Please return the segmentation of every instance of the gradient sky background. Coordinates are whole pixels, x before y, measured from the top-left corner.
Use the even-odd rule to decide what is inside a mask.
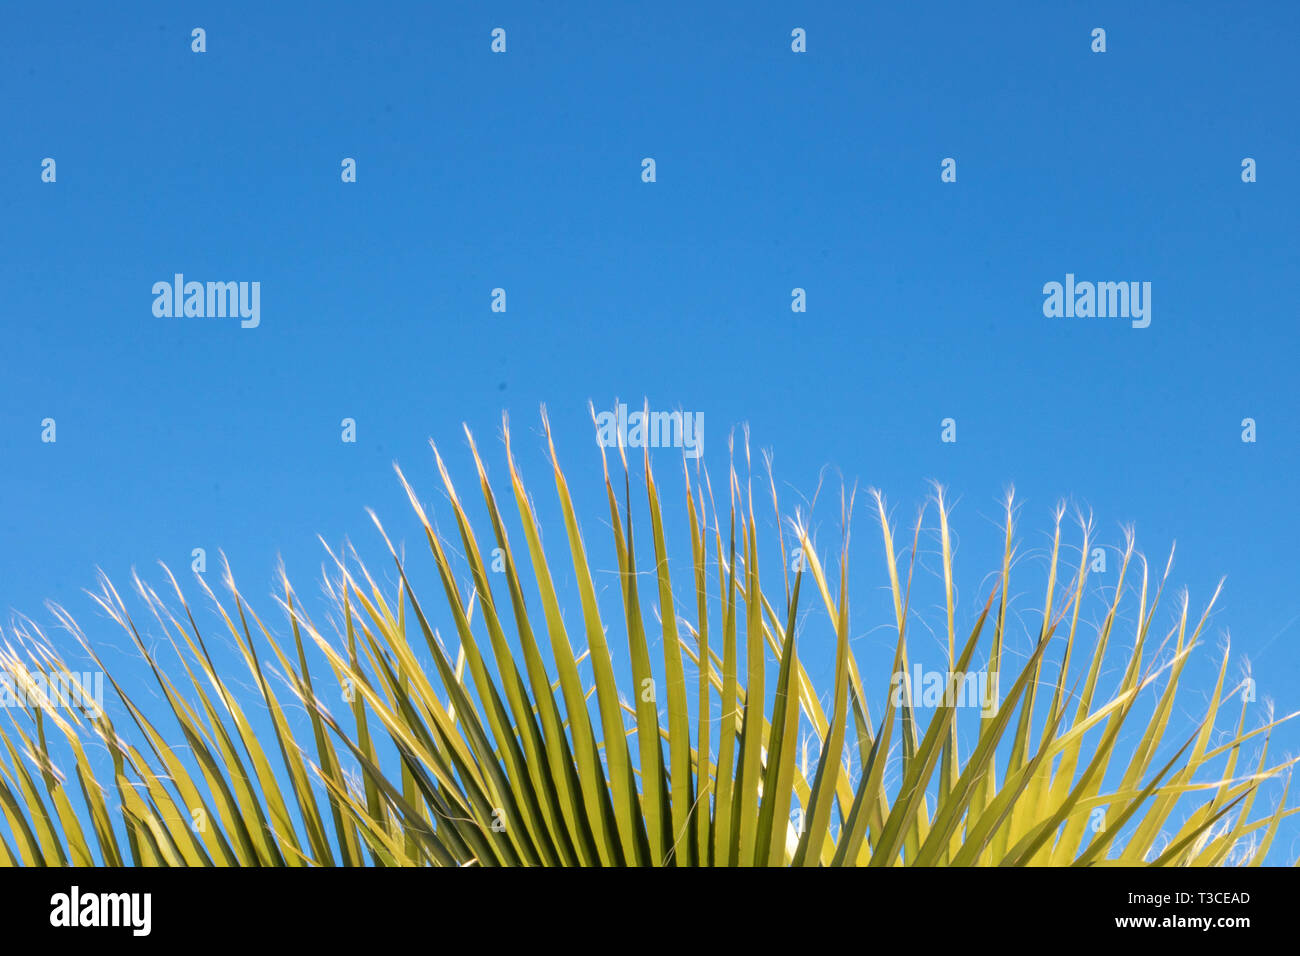
[[[1159,567],[1176,539],[1172,588],[1188,587],[1196,613],[1226,574],[1210,644],[1226,629],[1281,713],[1300,708],[1300,604],[1293,481],[1300,464],[1295,364],[1300,150],[1294,117],[1300,8],[1292,3],[749,4],[724,11],[695,5],[314,3],[309,13],[244,3],[12,4],[0,17],[0,98],[3,102],[0,399],[0,608],[45,619],[43,601],[63,601],[93,634],[110,628],[83,594],[99,566],[123,584],[133,566],[159,585],[158,559],[187,574],[191,548],[224,549],[254,600],[270,592],[278,554],[306,593],[324,558],[316,534],[378,553],[367,505],[411,545],[420,541],[390,464],[396,459],[431,501],[437,495],[428,438],[438,440],[462,483],[471,479],[459,423],[467,422],[500,475],[499,416],[509,410],[522,463],[550,508],[537,408],[545,402],[586,518],[587,543],[613,564],[587,405],[622,400],[704,413],[706,462],[722,469],[728,429],[746,422],[792,496],[813,492],[821,469],[885,492],[905,526],[939,479],[956,499],[969,615],[996,557],[1001,495],[1014,482],[1026,548],[1041,547],[1059,498],[1093,510],[1103,545],[1119,544],[1124,522]],[[260,280],[262,326],[244,331],[235,320],[155,319],[150,286],[178,271],[195,280]],[[1080,279],[1151,281],[1154,320],[1142,331],[1119,319],[1045,319],[1041,287],[1070,271]],[[862,588],[884,584],[878,541],[869,522],[858,527]],[[854,615],[863,643],[889,650],[875,607]],[[1186,678],[1208,691],[1217,655],[1209,651]],[[676,452],[656,452],[660,481],[677,474]],[[489,53],[490,29],[508,29],[508,54]],[[940,183],[940,159],[957,158],[958,183]],[[341,158],[357,158],[358,183],[340,183]],[[808,30],[808,54],[790,53],[793,27]],[[508,313],[490,312],[490,289],[507,289]],[[939,442],[942,418],[957,419],[957,444]],[[340,442],[342,418],[357,419],[358,444]],[[208,53],[190,52],[192,27],[206,28]],[[58,160],[58,183],[39,181],[45,156]],[[794,286],[807,289],[808,313],[790,312]],[[1108,52],[1090,52],[1092,28],[1107,29]],[[1241,419],[1257,419],[1258,443],[1241,442]],[[44,417],[57,419],[58,443],[40,442]],[[1240,181],[1245,156],[1258,160],[1258,183]],[[657,183],[640,182],[644,156],[657,159]],[[1280,850],[1293,861],[1300,830],[1289,828]],[[1295,751],[1300,732],[1286,731],[1273,753]]]

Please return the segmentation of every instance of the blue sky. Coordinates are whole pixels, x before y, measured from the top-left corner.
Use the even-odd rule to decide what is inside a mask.
[[[324,557],[315,536],[376,547],[365,506],[418,544],[392,461],[435,496],[430,437],[469,482],[460,422],[468,423],[499,470],[499,415],[509,410],[524,464],[539,484],[547,478],[536,409],[545,402],[593,537],[607,517],[586,405],[622,400],[704,413],[706,463],[722,468],[728,429],[748,422],[756,446],[771,448],[790,495],[813,492],[821,468],[884,491],[905,525],[938,479],[960,500],[954,520],[972,560],[968,612],[998,541],[999,499],[1015,484],[1027,546],[1039,547],[1059,498],[1091,509],[1106,545],[1130,522],[1156,564],[1177,540],[1172,585],[1189,589],[1197,612],[1222,575],[1228,582],[1213,625],[1254,661],[1260,693],[1286,712],[1300,707],[1300,621],[1292,480],[1300,465],[1294,360],[1297,236],[1295,4],[1144,3],[862,5],[757,3],[726,11],[690,5],[320,4],[307,14],[250,3],[14,6],[2,15],[4,130],[0,279],[6,292],[0,372],[0,608],[36,615],[49,598],[103,629],[83,594],[100,566],[117,580],[162,560],[183,571],[195,546],[227,552],[246,591],[267,593],[278,554],[304,592]],[[179,271],[191,279],[261,282],[261,324],[153,316],[151,286]],[[1042,286],[1065,278],[1152,283],[1152,323],[1044,317]],[[885,583],[871,526],[856,566],[865,590]],[[880,623],[874,606],[854,619],[866,643]],[[490,30],[508,30],[508,53],[490,53]],[[807,29],[808,53],[790,52],[792,28]],[[207,30],[207,53],[190,52],[191,28]],[[340,182],[342,158],[357,159],[357,183]],[[942,158],[957,159],[957,183],[940,182]],[[957,443],[940,442],[940,420],[956,419]],[[355,418],[358,442],[340,442],[340,421]],[[1107,52],[1090,52],[1092,28],[1107,30]],[[792,288],[807,289],[807,312],[790,311]],[[1241,182],[1242,158],[1257,160],[1258,182]],[[507,313],[490,311],[494,287],[507,289]],[[42,158],[57,160],[57,182],[41,182]],[[1244,417],[1257,420],[1258,442],[1241,442]],[[642,158],[656,159],[657,182],[641,182]],[[57,443],[40,441],[44,418],[57,420]],[[1194,674],[1208,690],[1211,653]],[[666,452],[661,482],[678,467]]]

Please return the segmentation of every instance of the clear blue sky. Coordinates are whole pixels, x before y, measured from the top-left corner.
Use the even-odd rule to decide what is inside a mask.
[[[1106,545],[1128,521],[1158,564],[1177,540],[1173,585],[1190,589],[1196,610],[1227,575],[1215,628],[1254,660],[1259,689],[1285,712],[1300,707],[1297,475],[1296,305],[1300,148],[1295,120],[1297,6],[1292,3],[749,4],[724,10],[691,4],[310,4],[310,11],[244,3],[12,4],[0,17],[0,95],[3,99],[0,380],[0,608],[39,616],[46,598],[64,602],[92,632],[109,628],[82,594],[100,565],[118,581],[160,559],[185,572],[192,548],[225,549],[250,594],[269,592],[277,553],[306,593],[323,557],[315,535],[375,547],[364,506],[418,543],[391,462],[436,496],[428,438],[444,445],[462,483],[469,480],[459,423],[468,422],[501,472],[495,432],[508,409],[540,496],[546,475],[535,425],[546,402],[594,538],[605,515],[586,405],[622,399],[705,414],[705,461],[721,469],[728,428],[746,422],[792,489],[811,494],[822,466],[885,491],[905,524],[937,478],[961,501],[954,519],[974,558],[996,548],[998,499],[1014,482],[1030,547],[1062,496],[1092,509]],[[150,286],[179,272],[191,279],[260,281],[262,323],[154,317]],[[1070,273],[1082,280],[1152,282],[1152,323],[1044,317],[1042,285]],[[885,583],[871,527],[860,531],[862,588]],[[491,28],[508,30],[508,53],[489,52]],[[792,28],[807,29],[808,53],[790,52]],[[942,158],[957,159],[958,182],[940,183]],[[207,30],[207,53],[190,52],[191,28]],[[790,311],[791,288],[807,289],[807,313]],[[357,420],[358,443],[340,442],[342,418]],[[342,158],[357,159],[358,182],[340,182]],[[1258,183],[1241,182],[1242,158],[1258,161]],[[508,312],[490,311],[492,288],[507,289]],[[957,443],[939,442],[943,418],[957,420]],[[1092,28],[1107,30],[1107,53],[1090,52]],[[657,183],[641,182],[641,158],[657,160]],[[1241,442],[1242,418],[1257,420],[1258,442]],[[57,160],[57,183],[41,182],[42,158]],[[57,420],[57,443],[40,442],[44,418]],[[881,623],[865,610],[854,624],[865,636]]]

